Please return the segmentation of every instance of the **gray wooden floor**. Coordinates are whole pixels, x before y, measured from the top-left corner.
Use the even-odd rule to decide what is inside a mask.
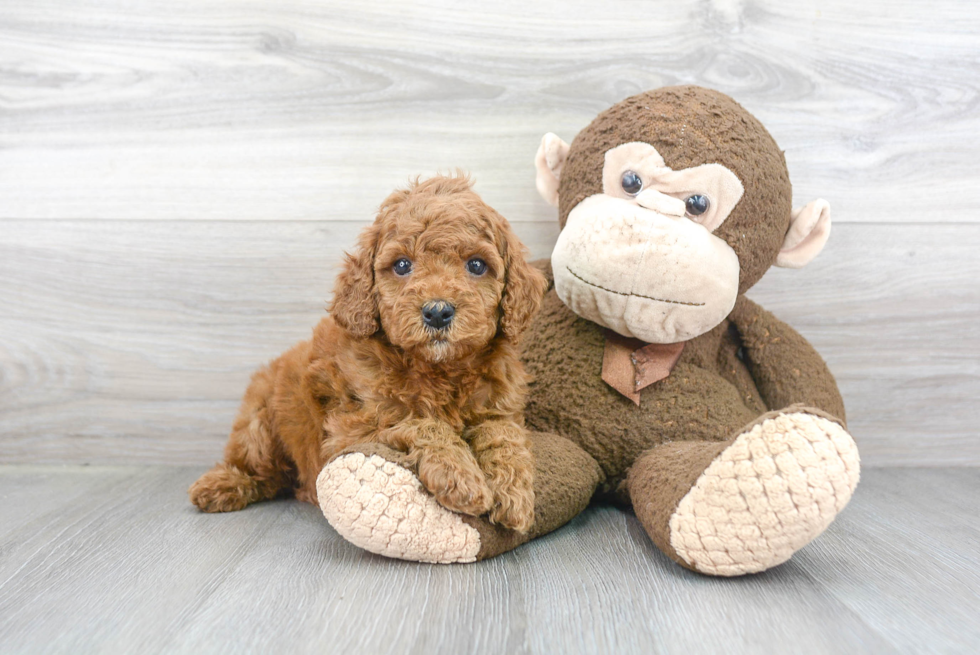
[[[566,528],[491,561],[469,565],[419,565],[372,556],[346,543],[328,526],[316,508],[293,500],[273,501],[230,515],[202,515],[189,505],[184,490],[203,469],[178,467],[0,467],[0,653],[308,652],[365,653],[689,653],[706,652],[881,653],[976,652],[980,647],[980,473],[975,469],[868,469],[852,503],[823,536],[786,564],[764,574],[737,579],[712,579],[687,572],[666,559],[649,542],[634,516],[612,507],[595,505]]]

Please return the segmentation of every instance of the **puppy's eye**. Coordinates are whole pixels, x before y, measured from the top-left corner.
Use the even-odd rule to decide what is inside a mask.
[[[467,270],[472,274],[476,276],[481,276],[487,271],[487,265],[484,260],[477,258],[472,258],[466,263]]]
[[[392,269],[395,274],[399,276],[404,276],[409,274],[412,270],[412,262],[406,258],[399,259],[393,264]]]
[[[687,213],[692,216],[699,216],[705,213],[708,209],[710,205],[709,199],[703,195],[692,195],[686,199],[685,204]]]
[[[622,187],[625,192],[630,195],[637,195],[642,188],[642,180],[634,171],[626,171],[623,175],[621,181]]]

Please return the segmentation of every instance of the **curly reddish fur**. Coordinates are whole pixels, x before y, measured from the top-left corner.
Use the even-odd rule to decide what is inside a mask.
[[[517,353],[517,340],[538,309],[546,284],[544,277],[525,262],[525,250],[505,219],[473,193],[469,179],[458,176],[433,178],[392,193],[381,206],[376,221],[361,234],[356,254],[348,255],[336,283],[330,314],[315,327],[312,340],[300,343],[254,375],[226,447],[225,459],[190,487],[191,500],[204,511],[230,511],[293,489],[299,499],[316,503],[316,476],[329,460],[349,446],[375,440],[406,452],[417,466],[420,480],[439,502],[450,509],[473,515],[489,512],[491,521],[525,532],[533,521],[533,461],[527,445],[523,414],[527,378]],[[450,302],[456,313],[447,329],[438,331],[424,325],[421,305],[434,300]],[[412,261],[411,274],[396,276],[391,266],[402,257]],[[473,275],[466,263],[475,256],[487,262],[486,274]]]

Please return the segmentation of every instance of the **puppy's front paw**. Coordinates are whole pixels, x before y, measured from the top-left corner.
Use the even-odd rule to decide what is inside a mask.
[[[531,478],[510,478],[509,483],[498,486],[493,485],[491,479],[491,486],[494,486],[494,506],[489,516],[491,522],[524,533],[528,531],[534,522],[534,493]]]
[[[501,439],[490,439],[477,454],[477,460],[494,495],[494,505],[489,516],[491,522],[522,533],[528,532],[535,519],[534,507],[535,497],[533,484],[534,472],[534,458],[524,442],[522,431],[508,430],[504,436],[511,436],[511,440]]]
[[[468,452],[461,449],[458,453],[454,451],[427,451],[422,455],[418,467],[419,478],[423,485],[435,498],[443,506],[450,510],[474,516],[478,516],[489,511],[493,504],[493,494],[476,462]]]

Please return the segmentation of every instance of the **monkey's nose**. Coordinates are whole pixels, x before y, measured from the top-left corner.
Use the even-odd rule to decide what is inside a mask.
[[[640,206],[665,215],[681,217],[685,216],[686,208],[684,201],[667,195],[651,188],[643,191],[636,197],[636,201]]]
[[[450,324],[455,313],[455,308],[447,302],[440,300],[431,301],[422,306],[422,316],[425,324],[435,329],[442,329],[446,327]]]

